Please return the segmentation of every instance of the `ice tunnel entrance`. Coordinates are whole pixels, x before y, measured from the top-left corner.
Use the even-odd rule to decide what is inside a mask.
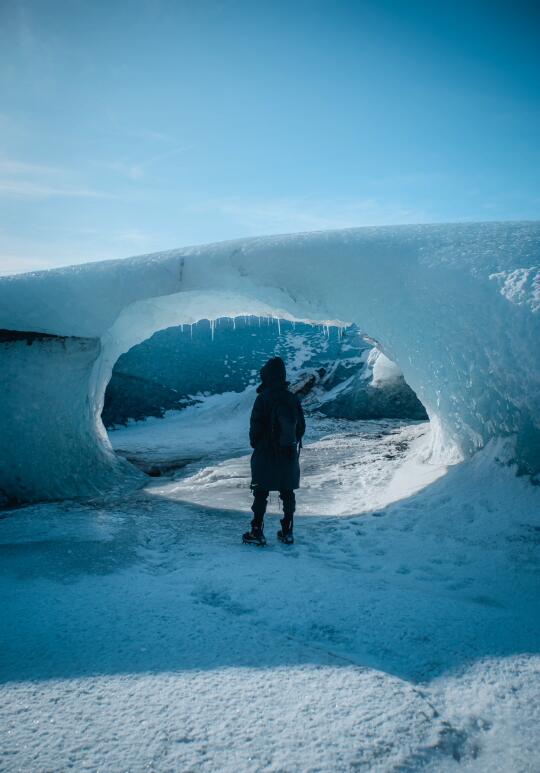
[[[204,319],[195,324],[175,326],[159,331],[121,356],[115,365],[106,391],[102,419],[107,429],[151,416],[162,417],[166,411],[183,409],[210,395],[234,391],[239,393],[256,384],[260,367],[270,357],[278,355],[286,362],[290,380],[310,410],[320,410],[323,414],[352,420],[388,418],[428,420],[427,413],[411,388],[407,385],[399,368],[382,353],[375,343],[354,324],[345,328],[292,322],[274,317],[243,316],[213,320]]]
[[[106,390],[102,417],[112,443],[118,454],[152,477],[161,479],[147,489],[174,498],[183,498],[204,506],[248,510],[250,502],[248,425],[260,368],[270,356],[280,355],[286,363],[292,390],[301,397],[308,421],[308,438],[301,457],[306,476],[301,488],[302,513],[338,514],[371,510],[416,491],[443,473],[445,467],[421,464],[428,448],[429,425],[426,411],[397,368],[356,325],[341,327],[309,324],[267,316],[244,315],[170,327],[160,331],[119,357]]]
[[[99,495],[130,481],[139,486],[138,472],[114,455],[101,420],[105,390],[119,356],[161,329],[198,320],[249,315],[345,326],[355,322],[374,335],[388,358],[396,363],[431,417],[432,459],[468,458],[485,445],[504,442],[508,447],[507,461],[515,461],[520,470],[534,474],[540,470],[539,381],[538,345],[540,318],[538,300],[540,225],[533,223],[474,223],[409,227],[366,228],[250,239],[191,247],[152,255],[0,279],[0,328],[20,338],[1,341],[3,399],[0,403],[0,492],[3,497],[25,501]]]

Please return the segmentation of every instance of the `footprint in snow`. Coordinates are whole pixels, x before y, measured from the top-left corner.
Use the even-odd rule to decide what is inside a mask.
[[[228,593],[224,591],[217,591],[209,589],[200,591],[193,591],[191,595],[194,597],[195,603],[201,603],[214,608],[221,609],[233,614],[238,615],[251,614],[253,610],[233,601]]]

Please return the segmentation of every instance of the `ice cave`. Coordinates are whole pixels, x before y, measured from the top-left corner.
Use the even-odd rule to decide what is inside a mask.
[[[175,326],[236,317],[270,318],[342,328],[354,324],[372,337],[375,347],[397,365],[426,409],[431,423],[430,455],[449,464],[467,458],[498,437],[509,437],[520,470],[535,474],[540,468],[540,225],[536,223],[475,223],[467,224],[367,228],[256,238],[192,247],[133,258],[0,278],[0,347],[4,390],[0,404],[0,490],[6,500],[23,502],[90,496],[140,482],[141,473],[114,453],[101,419],[105,393],[117,358],[158,331]]]

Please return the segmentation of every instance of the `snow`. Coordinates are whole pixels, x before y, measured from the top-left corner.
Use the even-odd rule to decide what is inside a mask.
[[[130,494],[78,502],[37,504],[6,512],[0,530],[2,617],[1,635],[0,769],[8,771],[48,770],[129,771],[285,771],[311,773],[327,770],[533,772],[540,766],[537,738],[540,674],[539,569],[540,489],[516,474],[511,440],[493,440],[470,461],[447,469],[424,460],[430,439],[424,423],[340,421],[314,415],[301,459],[303,474],[294,547],[281,546],[275,539],[278,520],[275,497],[266,520],[267,549],[240,545],[240,536],[251,516],[244,424],[252,392],[241,395],[209,396],[200,405],[111,433],[113,445],[165,466],[181,453],[192,461]],[[242,424],[243,433],[228,457],[225,452]]]
[[[232,771],[459,771],[535,773],[540,767],[537,732],[540,715],[540,488],[524,472],[540,469],[539,223],[372,228],[256,239],[183,249],[151,256],[0,279],[0,342],[2,397],[0,401],[0,497],[38,503],[1,511],[0,524],[0,593],[3,601],[0,631],[0,771]],[[353,422],[312,414],[301,458],[303,485],[299,493],[294,547],[277,544],[278,500],[273,496],[266,519],[267,549],[254,549],[239,542],[251,518],[246,424],[254,391],[199,395],[195,406],[106,434],[100,419],[105,388],[118,356],[163,327],[240,314],[341,325],[354,322],[373,338],[382,354],[372,356],[373,388],[396,383],[395,363],[427,407],[431,422]],[[301,339],[293,363],[299,364],[309,348]],[[163,473],[150,479],[140,469]]]
[[[249,452],[249,442],[246,429],[249,425],[249,417],[256,394],[254,385],[241,393],[232,392],[205,396],[197,395],[198,403],[183,410],[166,412],[166,421],[151,417],[142,422],[130,423],[127,427],[114,430],[110,435],[115,450],[122,455],[133,460],[149,460],[154,466],[174,460],[179,464],[210,455],[217,456]]]
[[[428,423],[407,424],[396,420],[362,422],[332,419],[316,414],[310,416],[302,457],[302,512],[304,516],[319,514],[322,495],[326,514],[337,515],[368,512],[413,494],[446,473],[446,465],[426,463],[431,437]],[[147,468],[167,472],[167,482],[147,489],[150,493],[176,500],[235,511],[238,506],[238,492],[249,490],[250,480],[249,458],[251,451],[246,430],[256,393],[252,386],[244,392],[210,396],[180,412],[170,411],[164,420],[151,418],[111,432],[112,444],[119,454]],[[270,496],[269,512],[278,512],[279,502],[277,495]],[[363,474],[358,477],[358,462],[348,463],[351,456],[362,460]],[[176,481],[175,470],[180,470],[180,477]]]
[[[518,268],[512,271],[504,271],[492,274],[489,279],[495,280],[499,285],[501,294],[508,300],[518,305],[526,304],[535,312],[540,311],[540,276],[538,272],[535,268]]]
[[[28,358],[42,360],[43,341],[36,340],[22,357],[23,344],[0,343],[3,372],[14,374],[14,384],[28,366],[29,382],[22,397],[11,385],[0,405],[0,422],[18,448],[14,450],[17,466],[2,465],[0,487],[6,497],[21,500],[84,496],[136,480],[113,456],[100,420],[104,391],[119,355],[164,327],[226,316],[256,315],[340,325],[354,322],[377,341],[382,353],[395,362],[428,411],[434,429],[431,448],[435,458],[448,462],[468,457],[497,438],[510,437],[520,469],[536,473],[540,468],[540,368],[538,287],[540,248],[540,223],[526,223],[492,223],[368,228],[250,239],[187,248],[137,258],[0,278],[0,327],[7,330],[34,331],[95,340],[95,359],[82,378],[71,378],[70,347],[65,347],[38,379]],[[50,393],[55,391],[57,423],[68,428],[64,436],[50,432],[46,417]],[[31,480],[21,481],[19,469],[30,469],[37,457],[40,461]],[[21,424],[21,416],[32,411],[32,418]],[[12,446],[3,445],[2,454],[10,453]],[[73,406],[82,406],[77,419]]]
[[[376,349],[372,349],[368,358],[368,365],[372,370],[372,385],[378,387],[382,385],[386,382],[392,382],[401,378],[402,374],[398,366],[382,353]]]
[[[320,376],[321,369],[328,373],[335,361],[349,365],[352,357],[344,358],[342,348],[345,341],[350,342],[353,351],[363,352],[368,346],[356,328],[348,328],[343,334],[336,328],[328,338],[323,327],[283,321],[279,325],[274,321],[260,325],[260,318],[249,317],[217,318],[214,338],[211,334],[210,323],[206,320],[187,329],[183,326],[170,327],[155,334],[121,356],[116,362],[106,391],[102,419],[107,428],[123,425],[131,418],[139,420],[149,415],[160,416],[167,410],[179,410],[192,403],[188,395],[198,392],[221,393],[227,391],[241,391],[255,382],[262,364],[271,356],[281,356],[285,361],[289,378],[296,387],[296,381]],[[348,416],[343,418],[370,418],[367,416]],[[342,377],[342,367],[338,372],[338,379]]]

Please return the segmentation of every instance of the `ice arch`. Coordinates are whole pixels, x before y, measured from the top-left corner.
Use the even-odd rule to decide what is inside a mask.
[[[165,326],[228,315],[263,314],[323,322],[356,322],[379,341],[383,351],[401,367],[405,377],[425,405],[434,423],[434,453],[468,456],[496,436],[515,436],[516,457],[524,470],[540,470],[540,222],[439,225],[367,228],[249,239],[194,247],[124,260],[104,262],[0,279],[1,379],[0,489],[8,496],[26,500],[95,494],[138,474],[113,455],[99,417],[106,384],[118,354]]]

